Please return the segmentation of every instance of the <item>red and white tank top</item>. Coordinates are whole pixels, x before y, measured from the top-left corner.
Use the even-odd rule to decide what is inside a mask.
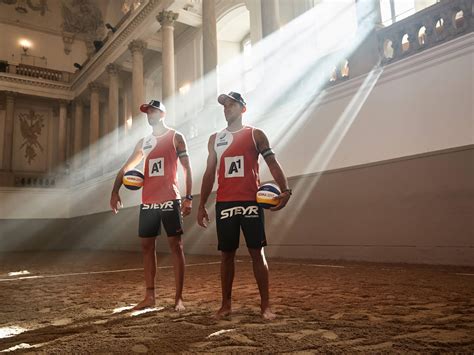
[[[180,195],[178,187],[177,167],[178,163],[178,159],[174,140],[176,131],[171,129],[163,135],[158,136],[150,135],[144,138],[142,148],[144,155],[144,184],[142,192],[142,203],[146,204],[155,203],[160,203],[171,200],[179,199]]]
[[[216,134],[214,148],[217,155],[217,170],[218,178],[217,201],[255,201],[259,183],[259,166],[258,161],[259,155],[253,133],[255,127],[246,126],[235,132],[231,132],[226,129]]]

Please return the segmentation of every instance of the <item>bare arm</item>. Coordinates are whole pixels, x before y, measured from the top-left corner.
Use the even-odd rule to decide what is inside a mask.
[[[143,140],[141,139],[137,144],[134,149],[131,155],[126,162],[118,172],[114,183],[111,195],[110,205],[115,214],[118,212],[118,208],[122,206],[121,200],[119,194],[119,190],[122,185],[123,176],[125,172],[132,169],[137,165],[138,165],[143,158],[142,144]]]
[[[276,211],[284,207],[287,203],[291,195],[289,191],[288,184],[286,177],[281,166],[276,158],[274,153],[268,153],[268,155],[265,155],[266,152],[269,152],[270,146],[268,139],[263,131],[259,129],[254,129],[254,136],[258,151],[264,156],[265,161],[269,168],[271,174],[276,182],[279,186],[282,192],[278,197],[279,201],[279,204],[270,210]]]
[[[216,135],[215,134],[210,137],[208,144],[208,155],[206,168],[205,172],[203,176],[201,190],[200,203],[198,213],[198,224],[203,227],[207,227],[209,220],[208,214],[205,205],[208,199],[215,181],[216,170],[217,166],[217,155],[214,149],[214,144]]]
[[[192,191],[192,171],[189,157],[187,154],[187,147],[185,139],[183,135],[179,133],[176,133],[175,138],[175,143],[176,149],[181,165],[182,165],[185,178],[186,191],[186,195],[191,195]],[[185,198],[182,204],[182,213],[184,217],[190,214],[192,206],[192,201]]]

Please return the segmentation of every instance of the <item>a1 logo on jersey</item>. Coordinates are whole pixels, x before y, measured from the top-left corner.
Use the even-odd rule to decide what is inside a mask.
[[[244,177],[244,157],[242,156],[237,156],[233,157],[225,157],[225,177],[227,178],[238,177]]]
[[[158,158],[154,159],[149,159],[148,172],[148,176],[152,177],[157,176],[164,176],[164,158]]]

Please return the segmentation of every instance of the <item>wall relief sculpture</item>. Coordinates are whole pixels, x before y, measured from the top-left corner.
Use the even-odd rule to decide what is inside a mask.
[[[89,0],[63,0],[61,6],[63,18],[63,31],[83,35],[90,38],[96,38],[102,35],[104,30],[104,25],[101,12],[95,1]]]
[[[24,157],[28,160],[29,165],[38,156],[37,152],[38,148],[42,153],[44,149],[38,140],[44,126],[44,120],[43,115],[36,114],[34,110],[29,110],[29,113],[20,113],[18,117],[20,121],[21,134],[23,138],[23,141],[19,149],[20,150],[25,148],[25,153]]]
[[[0,4],[14,5],[16,11],[22,14],[28,13],[28,10],[38,11],[43,17],[48,9],[47,0],[0,0]]]

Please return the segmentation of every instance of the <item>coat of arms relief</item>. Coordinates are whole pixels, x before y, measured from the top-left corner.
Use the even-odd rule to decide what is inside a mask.
[[[29,166],[31,163],[37,157],[39,152],[43,152],[44,149],[40,143],[39,138],[45,125],[44,124],[44,116],[37,113],[33,110],[30,109],[28,113],[20,113],[18,117],[20,122],[21,136],[22,134],[23,141],[19,149],[20,150],[24,149],[25,153],[24,157],[27,159]]]

